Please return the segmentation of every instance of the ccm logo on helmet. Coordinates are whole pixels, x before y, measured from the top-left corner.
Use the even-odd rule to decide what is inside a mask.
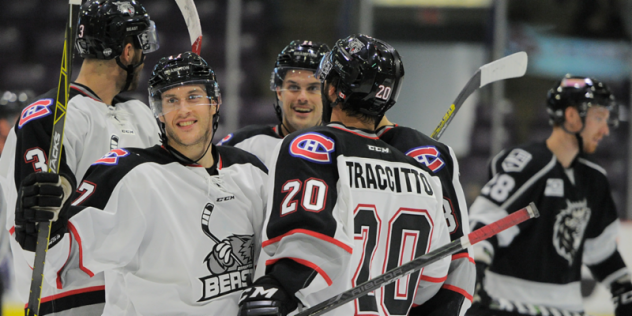
[[[48,115],[53,112],[48,107],[54,103],[53,99],[42,99],[33,103],[25,108],[24,109],[21,114],[20,119],[18,123],[18,127],[20,130],[22,126],[32,120],[40,118]]]
[[[317,133],[308,133],[296,137],[292,142],[289,149],[290,155],[321,164],[331,163],[331,152],[333,152],[335,145],[331,139]]]
[[[436,172],[442,168],[445,164],[443,160],[439,157],[441,153],[433,146],[425,146],[411,149],[405,154],[414,158],[425,165],[434,172]]]
[[[99,164],[108,165],[114,165],[118,164],[119,157],[120,158],[129,155],[129,152],[125,150],[121,149],[113,149],[108,153],[104,156],[93,163],[93,165]]]

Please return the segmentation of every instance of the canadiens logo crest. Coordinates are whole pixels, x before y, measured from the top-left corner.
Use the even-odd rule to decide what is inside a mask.
[[[410,150],[405,154],[414,158],[425,165],[435,173],[444,167],[445,163],[440,157],[440,153],[435,146],[422,146]]]
[[[104,156],[93,163],[93,165],[101,164],[106,165],[117,165],[118,163],[119,158],[125,157],[125,156],[129,155],[129,152],[123,149],[118,149],[118,148],[112,150]]]
[[[123,14],[127,13],[128,14],[131,16],[134,16],[135,12],[135,10],[132,4],[128,1],[123,1],[125,2],[119,1],[115,2],[111,2],[116,5],[118,10]]]
[[[217,146],[222,146],[224,143],[228,142],[231,138],[232,140],[233,134],[231,134],[233,133],[229,134],[222,139],[218,142]]]
[[[591,209],[587,207],[587,203],[585,199],[583,201],[573,202],[567,200],[567,208],[560,211],[556,216],[556,220],[554,226],[553,239],[553,243],[557,253],[569,262],[569,266],[571,266],[582,242],[586,227],[591,215]]]
[[[335,144],[333,140],[318,133],[306,133],[295,138],[292,142],[289,149],[290,155],[314,162],[323,164],[332,163],[331,154],[334,150]]]
[[[253,268],[254,246],[253,248],[254,235],[229,235],[221,240],[212,232],[211,222],[211,218],[214,208],[213,203],[207,203],[202,212],[201,221],[201,227],[204,232],[215,244],[212,250],[204,259],[204,263],[211,275],[199,278],[202,283],[202,294],[198,302],[205,301],[234,292],[243,290],[252,283],[252,279],[251,275]]]
[[[18,124],[18,128],[21,129],[24,125],[30,121],[40,118],[44,117],[52,113],[49,107],[54,103],[53,99],[47,98],[49,99],[42,99],[35,102],[24,108],[21,114]]]

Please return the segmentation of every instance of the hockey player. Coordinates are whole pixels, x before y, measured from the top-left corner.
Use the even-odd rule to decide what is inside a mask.
[[[162,144],[145,149],[127,148],[114,149],[91,166],[73,198],[68,221],[69,235],[49,251],[45,272],[61,287],[71,284],[78,274],[90,275],[104,271],[107,279],[105,315],[236,315],[238,308],[237,302],[242,289],[250,284],[266,205],[265,182],[268,170],[255,156],[237,148],[212,146],[212,137],[218,124],[221,99],[214,72],[202,58],[190,51],[179,55],[161,59],[154,69],[150,83],[150,104],[162,128]],[[26,178],[22,186],[23,206],[20,210],[28,221],[41,221],[53,217],[55,213],[41,207],[46,198],[60,202],[44,192],[48,189],[60,191],[55,174],[37,173]],[[54,225],[65,218],[62,213]]]
[[[254,285],[242,293],[240,315],[285,315],[300,306],[309,307],[449,242],[449,236],[442,209],[442,194],[440,182],[427,168],[379,139],[374,131],[384,113],[396,102],[404,75],[404,68],[397,51],[382,41],[363,35],[353,35],[338,41],[333,49],[323,59],[316,74],[323,83],[323,121],[329,124],[312,128],[293,134],[282,141],[272,159],[270,187],[272,191],[263,232],[263,249],[271,257],[266,262],[266,274],[255,281]],[[407,315],[413,304],[420,304],[436,294],[447,274],[449,258],[444,258],[434,264],[332,311],[329,315]]]
[[[218,144],[238,147],[254,154],[266,163],[270,160],[274,148],[284,137],[292,132],[319,125],[322,117],[322,102],[320,81],[314,76],[314,72],[317,68],[322,58],[331,49],[324,43],[300,40],[294,40],[287,45],[278,56],[270,80],[270,89],[275,92],[276,102],[273,107],[280,122],[277,126],[259,125],[248,126],[234,133],[228,135]]]
[[[581,265],[587,265],[594,277],[611,291],[615,305],[615,316],[632,315],[632,285],[629,271],[617,249],[616,239],[618,232],[619,222],[604,169],[587,158],[586,154],[594,153],[603,137],[609,135],[609,124],[617,124],[617,106],[612,94],[606,85],[592,78],[567,76],[547,92],[547,108],[553,133],[544,141],[526,144],[501,151],[490,163],[490,179],[470,208],[472,230],[519,210],[519,206],[534,200],[540,212],[539,219],[520,224],[474,246],[477,271],[477,296],[481,299],[479,315],[583,315],[582,295],[580,291]],[[479,309],[476,302],[472,310]]]
[[[149,107],[138,100],[126,99],[117,95],[121,92],[136,89],[145,54],[155,51],[158,46],[155,27],[144,7],[136,1],[91,0],[84,3],[80,8],[75,45],[80,56],[84,59],[76,81],[70,85],[70,91],[61,159],[60,172],[66,201],[84,175],[90,164],[111,150],[120,147],[146,147],[159,143],[159,130]],[[23,110],[7,141],[0,165],[0,174],[10,181],[9,190],[4,192],[9,205],[8,209],[15,210],[17,190],[24,178],[35,172],[46,172],[54,117],[56,88],[39,97]],[[42,290],[40,315],[54,314],[59,316],[72,315],[102,315],[105,299],[103,274],[98,274],[91,278],[87,278],[61,290],[45,285]],[[16,218],[18,224],[14,226],[14,211],[8,214],[6,229],[12,234],[11,245],[16,276],[16,288],[20,298],[27,302],[32,273],[33,252],[35,245],[30,237],[37,235],[36,226],[24,222],[22,218]],[[51,232],[51,246],[55,243],[67,228],[57,225]]]
[[[452,148],[427,136],[414,129],[391,123],[385,116],[380,123],[377,133],[381,140],[393,146],[405,154],[414,158],[425,165],[441,179],[443,196],[443,210],[451,240],[455,240],[470,233],[468,213],[464,194],[459,179],[459,169],[458,162]],[[409,315],[463,316],[472,303],[476,273],[473,261],[472,246],[452,255],[448,276],[443,286],[435,296],[424,304],[414,307]]]

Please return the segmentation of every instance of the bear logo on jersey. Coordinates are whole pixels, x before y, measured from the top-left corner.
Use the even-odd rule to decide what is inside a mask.
[[[24,108],[21,114],[18,124],[18,128],[20,129],[27,123],[32,120],[44,117],[52,113],[52,112],[49,108],[54,102],[54,100],[49,98],[50,99],[42,99],[35,102]]]
[[[333,140],[318,133],[306,133],[295,138],[290,145],[289,152],[291,156],[301,158],[312,162],[324,164],[331,163],[331,154],[334,150],[335,144]]]
[[[129,155],[129,152],[123,149],[113,149],[108,153],[104,156],[93,163],[92,165],[102,164],[103,165],[116,165],[118,164],[119,158],[125,157],[125,156]]]
[[[591,209],[587,207],[587,203],[585,199],[583,201],[573,202],[567,200],[567,208],[560,211],[556,216],[556,220],[554,226],[553,239],[553,243],[557,253],[568,261],[570,266],[572,265],[577,252],[581,244],[585,230],[591,215]]]
[[[435,173],[444,167],[445,163],[440,157],[440,153],[435,146],[422,146],[410,150],[405,154],[414,158],[425,165]]]
[[[230,235],[221,240],[214,235],[211,231],[210,219],[215,206],[211,203],[207,203],[202,211],[201,222],[201,227],[204,232],[215,244],[211,252],[205,257],[204,262],[211,275],[199,278],[203,285],[202,291],[202,295],[198,302],[207,300],[238,291],[242,290],[251,284],[251,273],[253,268],[254,246],[254,235]]]

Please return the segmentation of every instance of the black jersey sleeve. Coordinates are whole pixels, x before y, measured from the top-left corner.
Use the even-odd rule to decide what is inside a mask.
[[[24,108],[14,128],[17,137],[15,155],[15,167],[14,178],[17,191],[21,182],[27,175],[37,172],[48,172],[47,164],[49,159],[61,159],[60,166],[58,173],[69,181],[73,190],[76,188],[76,180],[72,168],[68,165],[66,157],[67,153],[62,141],[61,153],[53,153],[53,157],[48,157],[51,142],[61,142],[63,139],[52,139],[52,132],[54,120],[55,102],[56,90],[51,90]]]
[[[338,238],[341,227],[341,220],[335,212],[337,195],[336,184],[339,178],[335,164],[335,140],[328,135],[321,133],[312,132],[290,137],[286,137],[281,145],[276,162],[271,170],[274,174],[272,192],[272,204],[268,208],[268,220],[263,245],[264,249],[272,258],[266,262],[267,267],[266,271],[280,281],[289,293],[293,294],[303,288],[308,287],[311,281],[317,276],[329,283],[341,269],[336,269],[344,265],[350,257],[351,246]]]

